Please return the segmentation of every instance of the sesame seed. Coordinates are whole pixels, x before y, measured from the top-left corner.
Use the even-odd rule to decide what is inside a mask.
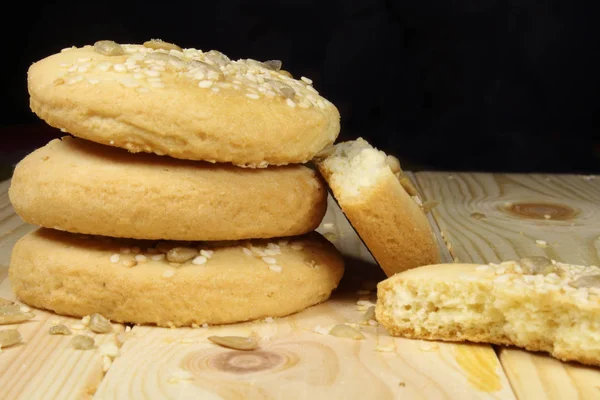
[[[165,71],[165,67],[158,65],[153,65],[149,67],[151,68],[150,69],[154,71],[158,71],[160,72]]]
[[[139,86],[139,83],[135,81],[127,80],[125,80],[120,82],[123,86],[131,88],[134,88]]]
[[[291,244],[291,248],[294,250],[302,250],[304,246],[303,245],[302,243],[296,242]]]
[[[282,267],[277,265],[269,265],[269,269],[272,271],[276,272],[280,272],[282,271]]]
[[[133,260],[127,260],[123,262],[123,264],[124,266],[129,268],[133,267],[137,265],[137,261]]]
[[[318,91],[312,86],[306,86],[306,90],[307,89],[312,92],[316,94],[318,94]]]
[[[311,104],[309,104],[311,103],[305,100],[302,100],[299,104],[300,107],[303,108],[309,108]]]
[[[88,71],[89,70],[85,67],[78,67],[77,70],[77,72],[82,73],[84,73]]]
[[[148,92],[149,90],[148,88],[144,87],[138,87],[136,90],[139,92],[144,93]]]
[[[235,85],[234,83],[233,87],[235,90],[239,90],[242,88],[238,85]]]
[[[207,80],[203,80],[198,83],[198,84],[199,87],[204,88],[209,88],[213,85],[213,81]]]
[[[79,68],[75,65],[72,66],[68,68],[68,72],[74,72]]]
[[[147,80],[149,82],[162,83],[162,79],[159,77],[148,77]]]
[[[216,72],[211,70],[211,71],[208,72],[208,79],[214,80],[218,80],[219,78],[219,74]]]
[[[200,250],[200,253],[201,255],[206,257],[207,258],[211,258],[213,256],[214,252],[215,251],[209,250]]]
[[[123,254],[127,254],[131,253],[131,249],[126,247],[124,247],[120,249],[120,253]]]
[[[281,254],[281,251],[277,249],[266,249],[264,252],[265,254],[269,256],[273,256]]]
[[[163,88],[166,86],[163,83],[159,82],[150,82],[150,86],[156,88]]]
[[[26,313],[30,312],[32,310],[27,306],[24,305],[19,308],[19,309],[21,312]]]
[[[208,323],[205,323],[200,326],[203,328],[208,328],[209,324],[208,326]]]
[[[67,68],[71,67],[71,64],[65,63],[61,63],[59,66],[62,68]]]
[[[136,79],[144,79],[145,77],[145,75],[141,73],[137,72],[138,73],[134,73],[133,76]]]
[[[110,256],[110,262],[112,263],[116,263],[118,262],[120,258],[119,254],[114,254]]]
[[[162,275],[162,277],[167,278],[169,278],[175,275],[175,270],[173,269],[169,269],[165,271],[164,271]]]
[[[310,85],[314,82],[310,79],[306,77],[302,76],[300,79],[304,82]]]
[[[112,66],[113,65],[107,62],[104,62],[99,64],[98,63],[97,68],[105,72],[108,71]]]
[[[271,257],[262,257],[262,259],[265,263],[270,264],[276,264],[276,259]]]
[[[95,85],[99,83],[100,81],[96,79],[88,79],[88,83],[93,84],[91,85]]]
[[[91,61],[91,58],[87,57],[83,58],[79,58],[78,57],[77,62],[82,63],[88,62]]]
[[[547,246],[547,241],[543,240],[536,240],[535,243],[540,246]]]
[[[113,67],[116,72],[121,72],[119,73],[125,72],[128,70],[124,64],[115,64]]]
[[[197,80],[204,80],[206,78],[206,74],[202,71],[199,71],[194,73],[193,78]]]
[[[323,228],[330,229],[331,229],[335,226],[334,225],[333,223],[324,223],[323,226]]]
[[[245,248],[242,248],[243,253],[248,256],[253,256],[253,255],[252,251],[247,248],[243,247]]]
[[[160,261],[166,258],[165,254],[155,254],[157,255],[152,255],[150,258],[155,261]]]
[[[139,262],[143,262],[147,261],[147,257],[146,256],[142,254],[139,254],[135,256],[135,260]]]
[[[268,323],[272,323],[274,321],[273,317],[266,317],[264,320],[264,322]]]
[[[278,241],[278,245],[281,246],[286,246],[288,244],[288,240],[284,239],[282,239]]]
[[[195,257],[192,262],[193,264],[198,265],[202,265],[206,264],[208,258],[202,255],[201,255],[196,257]]]
[[[84,78],[80,76],[76,76],[72,78],[68,80],[67,79],[67,84],[71,85],[76,83],[82,80]]]
[[[144,74],[151,77],[157,77],[161,75],[159,71],[152,70],[148,69],[144,69],[146,70],[143,70]]]
[[[212,88],[211,90],[216,93],[220,91],[221,90],[217,87],[212,87]]]
[[[251,99],[258,99],[261,97],[257,94],[251,93],[247,93],[246,96],[247,97]]]
[[[549,214],[544,214],[544,218],[546,219],[550,219],[553,217]]]
[[[326,106],[322,99],[317,99],[317,104],[319,108],[324,109],[326,108]]]

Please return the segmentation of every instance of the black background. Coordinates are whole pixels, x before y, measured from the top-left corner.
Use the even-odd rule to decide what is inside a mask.
[[[600,137],[598,122],[599,57],[597,12],[582,2],[504,1],[300,1],[216,1],[208,2],[64,2],[49,4],[22,3],[4,14],[3,35],[4,102],[1,121],[3,140],[1,155],[4,168],[60,132],[42,128],[42,134],[31,134],[30,126],[45,126],[29,109],[25,74],[30,64],[65,47],[86,45],[105,38],[124,43],[139,43],[154,37],[201,50],[218,49],[233,58],[279,59],[294,76],[312,77],[315,87],[339,108],[343,121],[339,141],[362,136],[380,148],[399,157],[405,169],[595,173],[600,173]]]

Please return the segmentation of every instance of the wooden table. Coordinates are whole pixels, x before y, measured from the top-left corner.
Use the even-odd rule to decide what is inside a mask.
[[[380,326],[361,326],[367,340],[355,341],[322,334],[323,329],[341,323],[359,321],[369,303],[375,301],[375,294],[361,291],[384,277],[335,204],[330,198],[328,211],[319,230],[335,243],[348,259],[347,271],[342,284],[330,301],[286,318],[220,327],[171,329],[137,326],[131,328],[115,325],[116,332],[132,329],[118,356],[108,365],[99,351],[77,351],[70,348],[68,338],[48,335],[49,326],[60,321],[71,324],[79,321],[36,310],[36,319],[18,326],[25,343],[0,352],[0,399],[15,399],[259,399],[595,399],[600,398],[600,369],[562,363],[544,355],[491,346],[429,342],[390,337]],[[487,174],[424,172],[412,176],[425,198],[441,201],[430,217],[446,261],[490,262],[532,255],[545,255],[564,262],[600,265],[600,176]],[[11,248],[17,239],[34,227],[23,223],[10,207],[7,194],[9,181],[0,184],[0,297],[14,299],[7,276]],[[252,332],[263,338],[261,353],[238,353],[215,346],[206,340],[208,335],[248,335]],[[98,343],[114,340],[111,335],[98,335]],[[232,352],[226,363],[220,361],[227,352]]]

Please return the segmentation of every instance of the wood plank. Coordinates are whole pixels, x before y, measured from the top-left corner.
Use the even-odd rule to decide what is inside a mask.
[[[357,322],[365,313],[355,305],[359,299],[375,302],[375,293],[360,295],[356,292],[367,282],[377,282],[385,277],[330,197],[328,212],[318,230],[333,241],[348,259],[347,271],[340,288],[329,301],[291,316],[269,322],[257,322],[196,329],[168,329],[140,326],[133,327],[134,338],[124,344],[121,355],[111,367],[95,396],[99,399],[338,399],[511,399],[515,398],[497,357],[491,346],[472,346],[461,344],[435,343],[391,337],[379,326],[368,326],[361,328],[367,340],[355,341],[318,333],[319,328],[329,328],[336,324]],[[257,352],[239,352],[218,347],[207,340],[208,335],[255,335],[261,339],[261,350]],[[178,379],[181,370],[185,371],[184,379]]]
[[[562,262],[589,265],[600,265],[600,177],[571,175],[458,173],[424,172],[417,174],[417,181],[426,198],[439,200],[441,204],[434,209],[433,213],[454,258],[459,261],[481,263],[512,259],[533,255],[542,255]],[[591,399],[600,397],[600,370],[575,364],[562,363],[548,356],[514,349],[501,348],[500,358],[514,391],[520,399]]]
[[[3,400],[22,399],[81,399],[90,398],[104,375],[103,366],[104,358],[98,347],[89,351],[79,351],[70,347],[71,336],[48,335],[48,329],[55,324],[64,324],[68,326],[80,322],[79,319],[63,317],[42,310],[32,309],[36,316],[31,320],[20,324],[0,325],[0,330],[9,329],[18,329],[24,339],[22,344],[2,349],[0,356],[0,396]],[[8,182],[1,182],[0,190],[0,297],[16,301],[10,287],[7,272],[12,246],[20,237],[35,227],[25,224],[14,213],[9,203],[7,194]],[[114,335],[124,330],[123,325],[113,324],[115,334],[89,334],[95,338],[97,346],[114,340]]]

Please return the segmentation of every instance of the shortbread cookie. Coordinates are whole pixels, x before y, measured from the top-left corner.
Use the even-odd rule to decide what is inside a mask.
[[[314,89],[310,78],[294,79],[282,68],[279,61],[260,62],[250,59],[234,61],[216,50],[204,52],[196,49],[182,49],[175,45],[159,41],[150,41],[144,44],[121,45],[108,41],[101,41],[93,45],[69,48],[41,60],[30,67],[28,74],[28,85],[31,109],[49,124],[79,137],[105,144],[124,148],[132,152],[149,152],[184,159],[226,162],[252,167],[308,162],[318,152],[336,139],[340,129],[340,116],[337,108]]]
[[[424,265],[440,262],[440,253],[426,215],[427,205],[423,205],[416,190],[407,177],[401,171],[399,162],[396,158],[374,148],[360,137],[354,141],[339,143],[317,157],[315,161],[320,171],[327,181],[342,210],[384,271],[389,276],[404,270]]]
[[[240,242],[206,242],[184,243],[136,241],[79,235],[41,228],[25,236],[14,245],[9,268],[10,281],[16,296],[28,305],[53,311],[59,314],[82,317],[97,312],[114,321],[165,326],[189,326],[193,324],[224,324],[270,317],[285,316],[326,300],[337,286],[343,274],[343,260],[334,246],[317,233],[277,240],[259,240]]]
[[[516,346],[532,351],[544,351],[563,361],[577,361],[585,364],[600,365],[600,268],[565,264],[549,260],[543,257],[531,257],[515,261],[487,265],[465,264],[445,264],[426,266],[401,273],[378,284],[377,319],[392,335],[421,339],[452,341],[467,341]]]
[[[9,192],[10,199],[16,212],[28,223],[70,232],[143,239],[196,240],[228,240],[290,236],[307,233],[317,228],[326,211],[326,186],[315,171],[302,165],[293,165],[260,169],[241,168],[230,165],[181,160],[149,154],[131,154],[125,150],[102,145],[76,138],[65,137],[61,140],[56,139],[24,158],[15,169]]]

